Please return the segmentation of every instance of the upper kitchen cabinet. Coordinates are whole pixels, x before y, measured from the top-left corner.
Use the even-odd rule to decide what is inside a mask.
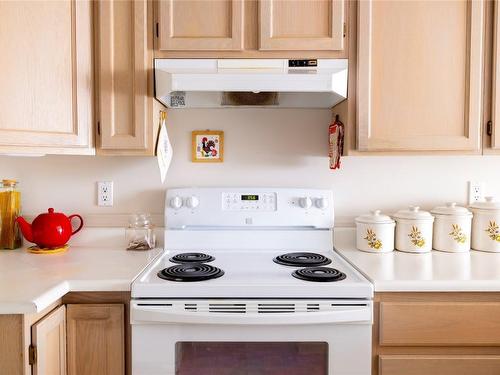
[[[356,3],[343,0],[161,0],[154,2],[155,24],[155,57],[166,58],[326,58],[347,58],[347,47],[348,16],[351,8],[355,9]]]
[[[500,152],[500,6],[498,2],[494,2],[493,17],[494,32],[493,37],[493,65],[492,94],[492,109],[491,122],[489,126],[488,133],[491,137],[491,148],[496,152]]]
[[[344,41],[344,0],[319,0],[315,1],[305,0],[260,0],[260,50],[342,50]]]
[[[0,153],[75,154],[92,154],[93,125],[92,98],[93,83],[92,64],[92,5],[90,1],[0,1],[0,49],[2,53],[0,60]]]
[[[152,13],[151,2],[146,0],[112,1],[104,0],[95,2],[96,33],[95,42],[96,50],[97,120],[98,124],[97,153],[102,154],[154,155],[154,140],[152,78]]]
[[[484,1],[397,1],[359,1],[358,17],[357,149],[361,151],[393,151],[427,152],[442,151],[468,153],[479,153],[481,137],[484,16]]]
[[[195,50],[199,51],[208,50],[243,50],[243,0],[218,0],[214,1],[198,0],[163,0],[158,3],[159,18],[157,23],[158,45],[159,50]]]

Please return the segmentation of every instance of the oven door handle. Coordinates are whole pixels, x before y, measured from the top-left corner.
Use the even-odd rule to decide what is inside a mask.
[[[227,313],[207,312],[187,311],[176,309],[171,306],[149,306],[136,302],[131,302],[131,324],[165,323],[174,324],[199,324],[230,325],[299,325],[322,324],[349,323],[361,323],[372,324],[372,313],[370,304],[363,306],[350,306],[328,311],[324,311],[281,313]]]

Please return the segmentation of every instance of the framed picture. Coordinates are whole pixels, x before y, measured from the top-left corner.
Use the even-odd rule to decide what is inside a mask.
[[[192,162],[223,162],[223,147],[224,135],[223,131],[214,131],[207,130],[203,131],[192,131]]]

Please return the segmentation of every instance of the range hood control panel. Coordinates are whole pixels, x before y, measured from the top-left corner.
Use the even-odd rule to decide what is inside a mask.
[[[291,60],[288,60],[288,67],[317,67],[318,65],[317,59],[295,59]]]

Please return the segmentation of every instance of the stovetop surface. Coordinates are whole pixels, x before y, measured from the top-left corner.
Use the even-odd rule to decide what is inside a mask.
[[[176,255],[192,250],[167,250],[135,280],[132,286],[132,298],[139,298],[372,298],[373,290],[372,285],[350,265],[334,251],[303,250],[323,255],[333,261],[324,267],[337,269],[346,275],[344,280],[329,282],[317,282],[302,280],[292,276],[292,272],[302,267],[297,267],[281,265],[274,262],[274,258],[290,251],[284,250],[234,250],[198,249],[201,252],[212,256],[216,259],[207,264],[223,269],[224,275],[215,279],[190,282],[172,281],[159,278],[158,274],[161,270],[178,264],[169,260]]]

